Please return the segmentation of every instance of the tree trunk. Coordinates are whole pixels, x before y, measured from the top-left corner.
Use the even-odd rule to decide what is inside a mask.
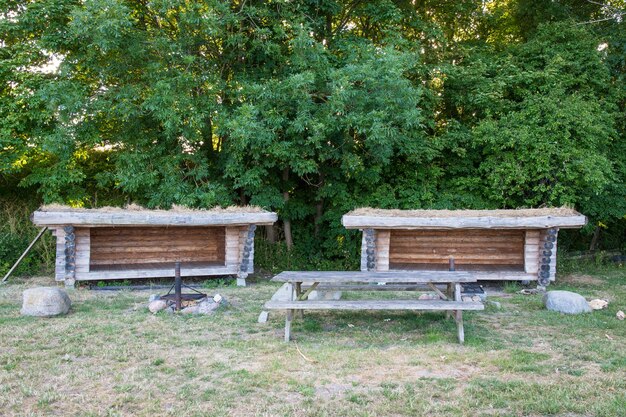
[[[291,223],[289,219],[283,219],[283,223],[285,239],[286,245],[288,250],[291,250],[293,246],[293,242],[291,228]],[[285,168],[283,172],[283,179],[285,182],[285,188],[287,188],[287,182],[289,178],[289,168]],[[283,192],[283,197],[285,204],[289,201],[289,194],[288,190]]]
[[[267,225],[269,226],[265,226],[266,238],[266,240],[270,243],[275,243],[276,239],[274,225]]]
[[[321,218],[323,214],[323,200],[321,200],[316,203],[316,212],[314,220],[314,236],[318,237],[319,233],[320,225],[321,221]]]
[[[597,248],[599,241],[601,230],[600,226],[596,225],[595,228],[593,236],[590,244],[589,251],[595,251]]]

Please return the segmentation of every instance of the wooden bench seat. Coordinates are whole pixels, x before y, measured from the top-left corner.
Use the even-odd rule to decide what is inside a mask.
[[[288,310],[396,310],[408,310],[412,311],[421,310],[441,311],[462,310],[484,310],[484,305],[479,302],[473,302],[433,300],[328,300],[317,300],[313,301],[270,301],[265,304],[265,308],[269,309]]]

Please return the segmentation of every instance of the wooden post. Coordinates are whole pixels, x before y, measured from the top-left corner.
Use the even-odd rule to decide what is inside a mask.
[[[296,282],[295,285],[295,289],[296,299],[298,299],[299,300],[302,295],[302,283],[300,282]],[[304,310],[299,310],[299,312],[300,318],[304,319]]]
[[[3,278],[1,282],[4,283],[25,257],[27,255],[34,245],[44,233],[44,232],[49,228],[46,227],[42,228],[38,234],[14,264]]]
[[[448,283],[446,285],[446,295],[447,295],[449,299],[454,299],[454,292],[453,285],[454,284]],[[453,311],[451,310],[447,310],[446,313],[446,319],[450,319],[452,317],[453,313]]]
[[[75,228],[72,226],[65,226],[63,229],[65,233],[65,272],[64,276],[65,286],[68,288],[74,288],[75,284],[76,266],[76,251]]]
[[[456,310],[455,315],[455,319],[457,324],[458,338],[460,344],[464,344],[464,331],[462,315],[462,310]]]
[[[285,327],[285,333],[284,338],[285,342],[289,342],[291,337],[290,336],[291,325],[293,318],[294,310],[292,309],[287,310],[287,311]]]
[[[286,311],[285,333],[284,338],[285,342],[289,342],[291,337],[291,324],[293,320],[294,310],[290,309]],[[292,283],[288,283],[287,287],[289,295],[289,301],[293,301],[295,298],[294,294],[295,288]]]
[[[462,310],[454,310],[454,315],[457,326],[457,328],[459,343],[462,344],[464,343],[464,332],[462,314]],[[462,302],[461,289],[461,284],[457,283],[454,286],[454,295],[455,301]]]
[[[237,286],[246,286],[246,279],[250,271],[250,267],[253,263],[252,259],[254,247],[254,240],[256,225],[250,225],[244,242],[239,272],[237,276]]]

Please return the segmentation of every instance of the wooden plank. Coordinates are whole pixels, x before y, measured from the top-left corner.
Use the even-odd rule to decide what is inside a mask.
[[[184,228],[180,227],[173,228],[159,227],[155,227],[158,233],[152,230],[154,228],[139,228],[135,233],[129,234],[115,234],[101,233],[98,231],[109,229],[110,228],[104,227],[99,228],[90,228],[101,243],[114,242],[125,242],[129,241],[141,243],[144,242],[154,242],[178,240],[201,241],[209,239],[219,239],[223,238],[224,234],[223,228],[214,228],[219,230],[203,233],[194,233],[186,234]],[[188,229],[192,230],[196,227],[189,227]]]
[[[432,289],[427,285],[430,283],[416,284],[406,284],[388,283],[385,285],[378,285],[378,283],[369,283],[365,284],[352,284],[354,285],[346,284],[320,284],[317,288],[318,291],[363,291],[368,292],[391,291],[426,291]],[[307,286],[303,284],[303,288],[307,288]]]
[[[238,227],[226,227],[225,234],[225,261],[226,265],[234,267],[238,267],[239,266],[242,248],[242,243],[240,240],[240,235]]]
[[[485,250],[492,249],[516,251],[525,243],[521,238],[517,241],[499,241],[501,242],[486,240],[489,238],[484,238],[480,241],[467,243],[468,242],[455,242],[451,241],[447,242],[443,242],[436,238],[434,238],[427,241],[407,241],[409,240],[399,241],[394,238],[392,245],[395,248],[411,248],[416,247],[425,249],[442,248],[440,249],[453,248],[462,251],[471,251],[472,249],[481,250]]]
[[[276,213],[268,212],[214,212],[206,211],[184,212],[152,211],[144,210],[140,211],[122,210],[117,211],[89,210],[79,211],[34,211],[33,216],[33,223],[40,226],[77,225],[91,226],[106,225],[134,226],[143,225],[166,226],[200,226],[223,225],[246,225],[250,224],[265,225],[272,225],[277,219]]]
[[[477,280],[504,280],[523,281],[528,280],[533,281],[538,279],[537,274],[531,274],[523,271],[503,270],[489,270],[473,269],[470,271]],[[390,264],[390,271],[396,271],[400,272],[407,271],[416,271],[413,269],[407,268],[405,263],[401,266]],[[429,272],[435,275],[440,272],[444,271],[444,268],[439,270],[432,270]],[[458,269],[457,272],[461,272]]]
[[[225,250],[225,231],[223,227],[191,227],[187,228],[177,227],[137,227],[131,228],[126,227],[122,228],[99,228],[90,230],[90,265],[94,266],[111,265],[124,265],[158,263],[172,263],[176,261],[187,262],[195,261],[206,262],[224,262]]]
[[[389,261],[391,270],[391,265],[403,263],[430,264],[444,264],[453,256],[458,266],[466,264],[487,265],[524,265],[524,244],[525,232],[521,230],[455,230],[449,231],[433,230],[429,231],[417,230],[392,230],[390,234],[390,242]]]
[[[390,232],[386,230],[384,231],[377,231],[376,236],[376,271],[385,271],[389,270],[389,261],[390,239]]]
[[[409,310],[413,311],[422,310],[436,311],[455,310],[484,310],[484,305],[479,302],[466,302],[435,300],[340,300],[336,301],[326,300],[315,300],[313,301],[269,301],[265,303],[265,308],[269,309],[290,310],[288,309],[327,310]]]
[[[362,271],[366,271],[368,270],[367,265],[367,245],[366,240],[365,231],[362,231],[361,248],[361,253],[360,270]]]
[[[65,234],[63,228],[55,228],[56,244],[56,251],[55,274],[55,281],[64,281],[65,271]]]
[[[170,246],[185,245],[201,246],[206,245],[224,247],[223,237],[207,237],[199,239],[186,239],[182,237],[171,239],[139,239],[117,240],[108,239],[104,240],[98,236],[93,241],[91,246],[93,249],[120,248],[147,247],[152,247],[156,245],[166,245]]]
[[[407,253],[411,255],[414,254],[447,254],[484,255],[497,254],[514,255],[523,256],[523,246],[522,244],[514,246],[510,245],[504,246],[483,246],[466,246],[462,245],[456,246],[451,245],[447,246],[439,245],[434,241],[433,244],[428,246],[413,246],[409,245],[399,246],[395,245],[393,246],[389,256],[393,258],[393,257]]]
[[[151,268],[149,269],[138,269],[93,271],[83,275],[79,280],[96,280],[119,279],[148,278],[174,277],[174,268]],[[189,267],[181,266],[181,276],[209,276],[216,275],[220,276],[229,275],[237,274],[237,268],[229,267]]]
[[[473,254],[455,253],[451,252],[449,253],[435,253],[413,254],[400,254],[392,253],[390,257],[390,262],[395,263],[409,263],[413,262],[430,263],[431,260],[435,263],[442,261],[447,261],[452,256],[458,264],[462,261],[469,262],[485,263],[488,264],[497,261],[511,261],[512,264],[523,264],[523,253],[515,254],[501,254],[497,253],[481,254]]]
[[[137,256],[129,258],[91,258],[89,264],[90,266],[113,265],[123,265],[128,266],[136,264],[148,264],[169,263],[173,264],[178,261],[183,262],[208,262],[222,264],[221,260],[208,256],[202,257],[195,253],[193,254],[172,254],[155,257],[145,256]]]
[[[433,230],[426,233],[422,230],[400,230],[394,229],[390,230],[396,240],[403,241],[408,241],[429,242],[434,239],[438,239],[444,242],[457,242],[472,243],[484,241],[484,237],[497,241],[507,242],[513,239],[523,240],[523,230],[482,230],[478,229],[444,230]]]
[[[103,247],[93,248],[94,253],[101,257],[113,256],[113,257],[127,254],[140,253],[161,253],[184,252],[197,252],[206,254],[217,255],[222,253],[221,248],[211,247],[207,245],[199,245],[195,244],[191,245],[178,245],[160,246],[155,244],[154,246],[137,246],[131,247],[123,246]]]
[[[342,224],[349,229],[376,228],[376,229],[413,228],[442,229],[469,229],[473,228],[482,229],[503,229],[550,228],[554,227],[569,228],[578,228],[585,225],[587,221],[586,217],[581,215],[563,216],[549,216],[515,217],[513,213],[510,217],[491,217],[487,216],[475,217],[398,217],[385,216],[345,215],[342,218]]]
[[[430,288],[431,289],[437,293],[442,300],[448,300],[448,297],[433,284],[432,283],[428,283],[428,285]]]
[[[426,283],[429,282],[437,283],[458,282],[475,282],[476,280],[473,273],[469,272],[455,271],[391,271],[387,272],[371,271],[284,271],[272,278],[272,281],[283,282],[304,282],[335,283],[366,282]]]
[[[526,232],[524,250],[524,267],[526,273],[536,274],[538,271],[538,267],[539,251],[538,247],[540,240],[540,231],[536,230],[528,230]]]

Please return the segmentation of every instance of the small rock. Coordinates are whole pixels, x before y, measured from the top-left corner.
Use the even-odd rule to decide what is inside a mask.
[[[331,300],[336,301],[341,299],[342,293],[341,291],[320,291],[314,290],[309,294],[308,299],[309,300]]]
[[[259,316],[258,319],[258,323],[266,323],[268,320],[269,312],[267,311],[262,311]]]
[[[423,293],[425,294],[421,294],[418,298],[420,300],[432,300],[439,299],[439,296],[435,294],[429,293]]]
[[[608,306],[608,302],[605,300],[599,299],[595,299],[588,302],[589,306],[594,310],[600,310],[605,308]]]
[[[196,304],[195,306],[190,306],[182,309],[182,310],[179,311],[184,314],[199,314],[199,308]]]
[[[472,297],[470,296],[462,296],[461,299],[463,302],[470,302],[472,301]]]
[[[205,301],[200,303],[196,306],[197,308],[197,313],[200,314],[211,314],[220,307],[220,304],[210,301]]]
[[[548,310],[560,312],[567,314],[577,314],[591,312],[592,310],[584,297],[576,293],[567,291],[548,291],[543,297],[544,304]]]
[[[158,299],[160,300],[155,300],[149,303],[148,308],[151,313],[156,313],[167,308],[167,302],[164,300],[162,300]]]
[[[493,301],[489,300],[491,301],[487,301],[487,303],[493,306],[497,309],[501,309],[501,303],[496,301]]]
[[[481,297],[477,295],[475,295],[471,297],[471,301],[475,302],[479,302],[481,301]]]
[[[625,318],[625,313],[621,310],[616,313],[616,318],[620,320],[624,320]]]
[[[213,300],[214,302],[219,304],[223,299],[223,298],[220,294],[216,294],[213,298]]]
[[[149,303],[150,303],[156,300],[160,299],[160,295],[156,294],[151,294],[149,297]]]
[[[289,283],[285,283],[272,295],[271,300],[274,301],[287,301],[291,300],[291,294],[289,290]]]
[[[25,290],[23,293],[23,303],[21,311],[22,315],[43,317],[47,317],[65,314],[69,312],[71,305],[71,301],[66,292],[62,289],[54,287],[38,287]]]

